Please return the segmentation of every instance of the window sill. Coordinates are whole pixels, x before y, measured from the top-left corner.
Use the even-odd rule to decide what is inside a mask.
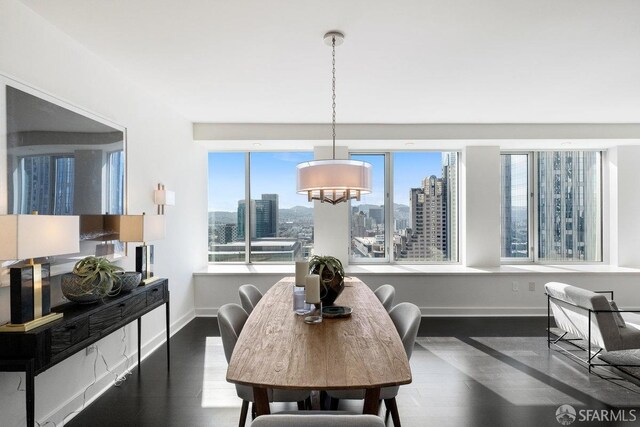
[[[412,275],[457,275],[490,274],[630,274],[640,274],[640,269],[613,266],[601,264],[579,265],[574,264],[568,265],[542,265],[538,264],[514,265],[505,265],[498,267],[479,268],[467,267],[459,265],[390,265],[351,265],[346,268],[346,273],[350,275],[369,274]],[[210,265],[205,269],[192,273],[196,276],[223,275],[251,275],[255,274],[270,275],[294,275],[294,265],[286,264],[220,264],[218,265]]]

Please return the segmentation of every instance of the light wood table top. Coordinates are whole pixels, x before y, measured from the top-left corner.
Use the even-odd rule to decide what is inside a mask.
[[[237,342],[228,367],[227,378],[229,382],[253,386],[255,391],[261,388],[326,390],[331,389],[374,389],[375,394],[379,394],[379,387],[407,384],[412,381],[409,363],[400,338],[388,314],[373,292],[359,279],[353,277],[345,279],[346,287],[334,304],[353,307],[352,317],[341,319],[329,319],[325,317],[322,323],[313,325],[304,323],[303,316],[296,315],[292,309],[292,287],[294,278],[283,278],[266,293],[250,315]]]

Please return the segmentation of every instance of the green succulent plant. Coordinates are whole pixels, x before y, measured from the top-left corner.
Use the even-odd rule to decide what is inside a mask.
[[[113,264],[105,258],[92,256],[88,256],[77,262],[74,266],[72,273],[81,278],[80,287],[83,293],[91,293],[97,290],[98,293],[103,296],[108,296],[117,294],[119,290],[119,286],[114,290],[113,285],[119,283],[117,272],[123,270],[123,268]]]
[[[340,282],[343,282],[345,277],[343,265],[340,260],[332,256],[324,256],[314,255],[309,262],[309,268],[311,272],[320,276],[322,282],[326,284],[331,283],[337,276]]]

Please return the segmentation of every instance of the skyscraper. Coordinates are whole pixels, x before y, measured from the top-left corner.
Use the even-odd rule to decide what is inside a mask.
[[[262,199],[256,200],[251,200],[251,207],[249,216],[251,224],[251,238],[265,238],[278,236],[278,194],[263,194]],[[246,209],[244,200],[238,201],[237,218],[237,233],[238,239],[244,239],[245,233],[245,221]]]
[[[446,217],[446,228],[448,257],[449,262],[458,260],[458,169],[458,153],[454,152],[442,152],[442,175],[444,196],[446,205],[445,215]]]
[[[429,261],[444,261],[449,260],[447,213],[448,204],[446,195],[445,180],[432,175],[424,179],[421,188],[411,188],[410,193],[410,233],[407,233],[407,238],[400,257],[412,260]]]
[[[265,209],[269,211],[268,220],[268,231],[266,231],[265,237],[278,237],[279,233],[279,194],[262,194],[261,197],[262,201],[266,201],[269,202],[265,205]]]
[[[539,233],[538,251],[540,259],[553,260],[599,261],[601,257],[602,236],[600,226],[601,222],[600,153],[583,151],[554,151],[538,153],[538,227]]]

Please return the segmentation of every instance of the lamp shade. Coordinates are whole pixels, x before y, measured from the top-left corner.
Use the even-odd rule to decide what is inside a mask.
[[[44,215],[0,215],[0,260],[17,260],[75,253],[79,252],[79,216]]]
[[[297,192],[301,194],[308,194],[309,200],[319,200],[334,203],[354,198],[360,199],[360,195],[371,193],[372,181],[371,165],[365,162],[352,160],[317,160],[297,164]]]
[[[170,190],[162,189],[154,190],[154,202],[156,205],[160,205],[175,206],[175,192]]]
[[[165,235],[165,223],[164,216],[160,215],[121,215],[117,217],[119,234],[119,240],[123,242],[146,242],[164,239]]]

